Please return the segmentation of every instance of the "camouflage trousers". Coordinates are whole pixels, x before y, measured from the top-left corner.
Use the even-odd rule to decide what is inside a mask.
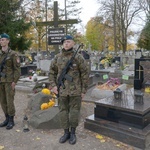
[[[6,114],[7,114],[11,116],[15,116],[15,111],[14,100],[15,90],[12,89],[11,84],[12,83],[0,83],[0,102],[2,109],[5,115]]]
[[[60,119],[61,125],[63,129],[69,129],[67,128],[72,127],[76,128],[78,125],[80,113],[81,103],[81,96],[67,96],[65,97],[59,97],[59,108],[60,112],[59,113],[60,115]]]

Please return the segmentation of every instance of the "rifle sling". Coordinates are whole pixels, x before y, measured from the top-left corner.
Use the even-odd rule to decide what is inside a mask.
[[[0,65],[1,67],[1,68],[0,72],[2,72],[2,66],[6,60],[9,52],[10,50],[9,48],[8,51],[6,55],[2,61]]]

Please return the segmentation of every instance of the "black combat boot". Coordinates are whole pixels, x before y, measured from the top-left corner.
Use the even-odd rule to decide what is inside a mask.
[[[69,143],[73,145],[74,144],[76,143],[76,137],[75,132],[76,128],[71,127],[71,131],[70,136]]]
[[[70,134],[69,129],[65,129],[64,131],[64,135],[60,138],[59,143],[64,143],[70,138]]]
[[[6,128],[7,130],[12,129],[15,124],[14,123],[14,116],[9,116],[9,120],[7,125]]]
[[[6,117],[5,121],[0,124],[0,127],[3,127],[7,126],[9,119],[9,117],[7,113],[5,116]]]

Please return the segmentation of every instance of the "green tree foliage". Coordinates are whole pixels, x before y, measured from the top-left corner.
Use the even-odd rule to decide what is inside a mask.
[[[32,43],[30,47],[32,48],[29,48],[33,51],[37,51],[46,50],[47,47],[46,43],[46,26],[39,26],[35,24],[38,22],[45,22],[53,19],[53,12],[52,8],[48,5],[49,0],[47,0],[47,13],[46,11],[46,7],[45,0],[44,1],[36,0],[30,1],[32,0],[24,0],[24,4],[22,4],[22,6],[26,6],[22,8],[23,12],[24,12],[25,16],[26,23],[31,23],[31,25],[29,29],[29,32],[26,32],[26,35],[28,39],[31,39]],[[48,29],[50,27],[48,26],[47,26]]]
[[[104,37],[102,33],[103,32],[103,28],[101,24],[100,25],[99,21],[95,21],[99,18],[95,19],[97,18],[93,18],[87,23],[86,28],[86,37],[88,41],[92,44],[92,49],[97,50],[101,50],[103,49],[102,45],[104,44],[102,44],[104,40]]]
[[[20,6],[23,1],[24,0],[1,0],[0,3],[0,33],[6,33],[10,35],[11,43],[10,42],[12,50],[16,50],[21,52],[25,50],[27,50],[31,43],[30,40],[26,39],[25,32],[29,29],[30,25],[29,23],[25,23],[24,18],[19,12]]]
[[[112,37],[113,33],[112,29],[109,25],[109,21],[104,21],[102,17],[96,16],[98,17],[94,17],[87,23],[86,30],[86,37],[90,44],[92,45],[92,49],[95,50],[102,51],[108,48],[108,49],[111,48],[110,50],[111,50],[113,46],[112,42],[113,44],[113,39]]]
[[[149,19],[142,31],[138,40],[138,43],[137,44],[139,48],[144,48],[142,49],[150,50],[150,21]]]
[[[150,0],[139,0],[140,4],[141,4],[142,8],[145,13],[147,20],[145,25],[139,37],[137,44],[138,47],[141,48],[148,50],[150,50]]]

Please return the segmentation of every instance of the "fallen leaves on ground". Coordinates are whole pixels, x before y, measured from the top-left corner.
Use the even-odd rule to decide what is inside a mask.
[[[38,138],[37,136],[36,140],[40,140],[39,136]]]
[[[3,150],[4,148],[5,147],[0,145],[0,150]]]
[[[102,143],[106,142],[105,137],[99,134],[98,135],[97,133],[96,138],[99,139],[101,143]]]
[[[114,145],[122,150],[133,150],[135,149],[131,147],[124,143],[123,143],[111,138],[98,134],[96,134],[95,137],[100,140],[101,143],[109,142],[110,141],[114,143]]]
[[[20,130],[16,130],[16,132],[20,132]]]

